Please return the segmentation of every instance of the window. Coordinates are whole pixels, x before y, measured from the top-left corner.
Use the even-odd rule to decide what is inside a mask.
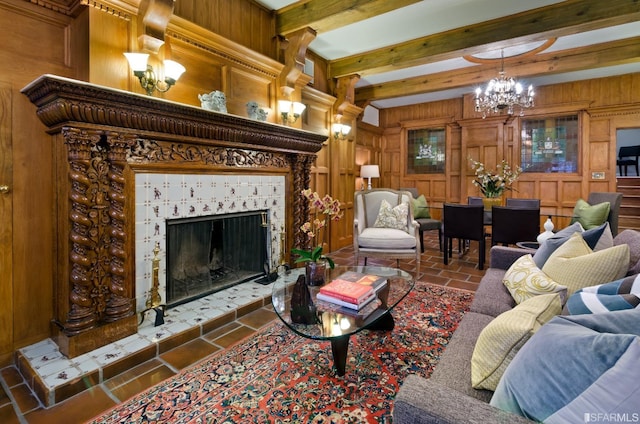
[[[553,117],[522,120],[521,141],[521,165],[524,172],[553,173],[576,173],[578,168],[578,118],[576,114],[571,116]]]
[[[407,174],[417,174],[444,173],[445,169],[445,128],[439,128],[437,129],[422,129],[408,130],[407,167]]]

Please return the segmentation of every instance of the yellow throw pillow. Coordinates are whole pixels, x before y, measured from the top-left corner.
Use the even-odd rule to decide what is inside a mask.
[[[502,281],[518,305],[519,304],[532,297],[539,295],[551,293],[559,293],[561,299],[561,303],[564,304],[567,297],[567,287],[559,284],[550,278],[537,267],[531,254],[520,256],[506,272]]]
[[[594,252],[588,246],[580,234],[574,233],[569,240],[557,249],[544,264],[542,271],[550,278],[559,284],[567,286],[568,290],[567,296],[571,296],[576,291],[582,288],[605,283],[617,280],[625,276],[629,265],[629,246],[624,244]]]
[[[495,390],[501,377],[509,364],[519,350],[533,335],[542,325],[561,313],[560,294],[554,293],[536,296],[526,300],[514,308],[499,315],[482,330],[475,345],[471,361],[471,371],[472,387],[479,389]]]

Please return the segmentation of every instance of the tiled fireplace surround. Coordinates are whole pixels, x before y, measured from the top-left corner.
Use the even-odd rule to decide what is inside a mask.
[[[285,233],[286,247],[303,241],[299,228],[308,213],[308,206],[297,193],[308,186],[310,167],[326,136],[292,128],[204,110],[200,108],[45,74],[22,90],[38,108],[37,115],[49,129],[56,152],[57,211],[68,220],[59,219],[58,234],[69,233],[69,238],[60,237],[57,247],[59,266],[54,280],[56,297],[51,339],[33,347],[37,351],[55,342],[57,351],[70,359],[93,352],[138,333],[139,311],[143,310],[151,281],[151,261],[156,243],[160,243],[161,264],[165,264],[165,219],[268,209],[271,229],[271,261],[274,266],[280,259],[280,233]],[[51,382],[41,381],[26,355],[18,352],[16,362],[24,374],[32,376],[33,388],[45,405],[52,405],[60,395],[51,390]],[[253,282],[247,296],[268,295]],[[165,269],[161,265],[160,284],[163,300]],[[235,298],[242,298],[241,290],[235,289]],[[205,302],[217,302],[208,296]]]
[[[135,270],[136,304],[138,312],[144,310],[152,279],[151,261],[154,257],[153,251],[156,245],[160,247],[159,281],[166,282],[166,220],[228,214],[243,212],[268,210],[269,236],[268,251],[271,269],[275,269],[281,262],[281,234],[285,229],[285,180],[283,176],[241,174],[221,175],[136,173],[135,179]],[[166,300],[166,284],[160,284],[159,291],[161,299]]]

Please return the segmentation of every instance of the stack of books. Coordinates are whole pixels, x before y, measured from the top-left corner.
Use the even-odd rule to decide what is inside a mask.
[[[352,311],[360,311],[366,306],[375,300],[378,301],[377,292],[387,285],[387,280],[383,277],[349,271],[340,275],[340,276],[324,286],[321,287],[316,299],[326,302],[341,306]]]

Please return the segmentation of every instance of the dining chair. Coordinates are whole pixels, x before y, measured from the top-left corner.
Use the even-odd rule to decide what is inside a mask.
[[[443,207],[443,252],[444,264],[448,266],[448,260],[452,253],[452,240],[454,239],[479,241],[479,269],[484,270],[485,254],[484,205],[475,205],[453,204],[445,203]]]
[[[442,223],[439,219],[429,218],[418,218],[414,217],[415,221],[419,223],[419,233],[421,249],[421,252],[424,253],[424,232],[433,230],[434,231],[438,231],[439,248],[442,252]],[[407,191],[411,193],[414,199],[418,199],[418,192],[417,188],[413,187],[409,187],[405,188],[400,188],[401,191]]]
[[[467,204],[470,205],[483,205],[484,207],[483,197],[475,196],[468,196],[467,199]],[[492,211],[486,210],[484,214],[484,224],[488,226],[490,226],[492,221],[492,217],[491,212]]]
[[[511,207],[534,208],[540,209],[540,199],[526,198],[527,199],[521,198],[506,198],[506,206]]]
[[[540,208],[528,208],[508,206],[494,206],[492,209],[492,233],[491,237],[492,245],[502,244],[504,245],[515,244],[519,242],[528,242],[535,241],[540,232]]]

